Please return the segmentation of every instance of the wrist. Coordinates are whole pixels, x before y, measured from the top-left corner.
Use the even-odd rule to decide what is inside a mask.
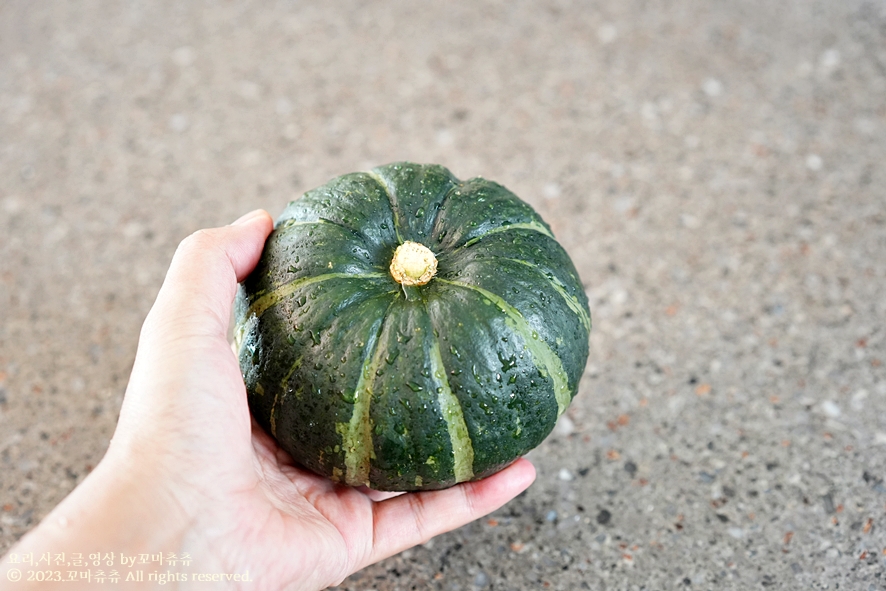
[[[61,582],[71,582],[67,574],[73,570],[109,573],[116,570],[122,583],[127,574],[139,567],[123,565],[123,558],[162,553],[165,558],[171,553],[178,556],[185,552],[184,546],[192,520],[182,505],[153,485],[147,471],[142,467],[137,471],[126,467],[109,453],[88,477],[10,551],[0,564],[0,581],[14,580],[15,575],[9,576],[11,570],[16,569],[23,574],[16,588],[27,589],[32,585],[41,589],[51,587],[51,581],[28,581],[27,571],[61,571]],[[114,557],[95,566],[89,557],[96,554]],[[33,556],[34,564],[20,562],[24,556]],[[10,564],[11,555],[18,555],[19,564]],[[48,553],[50,562],[35,562]],[[153,571],[156,565],[144,567]]]

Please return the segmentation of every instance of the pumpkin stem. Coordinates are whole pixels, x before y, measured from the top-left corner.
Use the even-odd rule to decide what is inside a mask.
[[[397,247],[390,265],[390,272],[395,281],[404,286],[419,286],[427,284],[437,272],[437,260],[432,251],[423,245],[412,241],[407,241]]]

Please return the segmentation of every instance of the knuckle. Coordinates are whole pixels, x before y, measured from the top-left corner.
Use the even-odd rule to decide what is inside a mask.
[[[217,270],[220,266],[226,266],[230,264],[230,259],[224,247],[224,236],[219,228],[197,230],[181,241],[173,257],[174,263],[177,258],[182,263],[189,260],[191,265],[198,264]]]
[[[217,241],[214,231],[210,229],[200,229],[183,239],[179,245],[178,250],[181,251],[204,250],[208,248],[215,248]]]

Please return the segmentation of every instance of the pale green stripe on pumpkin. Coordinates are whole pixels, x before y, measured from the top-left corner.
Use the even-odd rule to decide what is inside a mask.
[[[398,243],[402,244],[404,242],[400,233],[400,221],[397,212],[397,208],[396,199],[393,191],[389,184],[379,175],[373,171],[367,171],[366,174],[375,180],[383,189],[389,202],[392,214],[392,220]]]
[[[282,222],[274,229],[278,230],[283,230],[290,227],[296,226],[325,224],[332,224],[328,220],[320,218],[316,220],[310,221],[302,221],[293,219],[289,219]]]
[[[481,294],[501,309],[507,317],[507,323],[516,332],[522,336],[526,346],[532,355],[537,368],[545,377],[550,376],[553,381],[554,393],[558,408],[558,416],[564,412],[571,401],[571,394],[566,373],[560,360],[554,352],[530,327],[521,313],[501,297],[481,287],[456,281],[442,279],[438,277],[434,280],[460,287],[473,290]]]
[[[534,222],[527,222],[523,223],[515,223],[503,225],[489,231],[468,241],[459,248],[468,247],[491,235],[511,230],[521,229],[534,231],[554,239],[554,235],[542,224]]]
[[[278,303],[283,299],[303,287],[330,279],[343,278],[365,279],[382,278],[386,276],[385,273],[362,273],[358,274],[342,273],[332,273],[298,279],[278,287],[271,291],[266,293],[254,301],[247,311],[246,318],[253,316],[261,316],[265,311]]]
[[[357,236],[365,242],[368,242],[367,237],[361,232],[345,224],[321,217],[316,220],[310,221],[304,221],[291,219],[281,222],[275,229],[282,232],[292,227],[314,225],[324,225],[334,226],[345,230]]]
[[[567,292],[565,286],[554,277],[549,277],[542,272],[536,265],[520,259],[505,258],[502,260],[507,260],[527,266],[544,275],[550,282],[554,288],[563,298],[568,306],[578,317],[584,327],[587,331],[591,331],[591,320],[589,315],[581,305],[577,297],[572,295]]]
[[[367,341],[365,357],[354,393],[354,408],[349,422],[336,424],[336,430],[342,437],[342,446],[345,453],[345,483],[352,486],[368,485],[370,462],[373,452],[370,412],[370,403],[372,395],[370,384],[383,360],[384,350],[378,346],[389,311],[399,297],[399,292],[394,297],[376,333]]]
[[[277,390],[271,407],[270,418],[270,423],[272,435],[276,436],[276,411],[279,400],[281,396],[285,396],[288,386],[289,381],[294,372],[301,366],[302,358],[298,358],[293,364],[281,382],[280,386]],[[258,393],[263,395],[264,391]]]
[[[337,430],[342,436],[342,447],[345,453],[345,483],[352,486],[369,485],[369,463],[372,446],[372,437],[369,413],[371,393],[368,384],[370,380],[369,376],[374,374],[375,363],[381,360],[374,359],[372,355],[367,355],[361,368],[361,372],[354,393],[354,404],[351,418],[348,423],[341,423],[337,425]]]
[[[300,356],[292,365],[285,376],[281,382],[280,387],[280,391],[285,391],[288,387],[289,381],[294,372],[301,367],[302,362],[302,358]]]
[[[454,475],[457,483],[470,480],[474,476],[473,469],[474,452],[472,443],[465,420],[463,410],[458,400],[452,392],[446,377],[446,373],[439,346],[439,342],[435,336],[430,344],[429,353],[432,373],[439,382],[438,393],[438,401],[444,419],[446,423],[453,453],[454,465]]]

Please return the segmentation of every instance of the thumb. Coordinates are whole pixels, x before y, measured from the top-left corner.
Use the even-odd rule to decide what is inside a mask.
[[[175,252],[165,280],[144,325],[142,339],[164,334],[175,335],[176,339],[190,337],[215,337],[226,338],[232,305],[238,282],[243,280],[255,267],[261,254],[264,243],[273,228],[273,222],[269,214],[263,210],[256,210],[245,215],[229,226],[198,231],[184,239]]]
[[[124,399],[114,440],[117,447],[142,440],[156,440],[156,431],[166,429],[175,421],[181,422],[194,416],[209,417],[238,426],[244,441],[248,441],[250,424],[236,358],[227,344],[227,329],[237,285],[256,265],[273,224],[267,212],[258,210],[244,216],[229,226],[198,231],[182,241],[175,253],[165,280],[143,326],[129,384]]]
[[[175,253],[163,284],[143,326],[132,371],[109,455],[129,466],[135,458],[149,470],[181,470],[181,464],[169,458],[201,463],[224,449],[229,461],[242,466],[251,462],[250,423],[244,388],[237,361],[227,343],[227,328],[238,282],[255,268],[273,224],[270,215],[258,209],[226,227],[198,231],[182,241]]]

